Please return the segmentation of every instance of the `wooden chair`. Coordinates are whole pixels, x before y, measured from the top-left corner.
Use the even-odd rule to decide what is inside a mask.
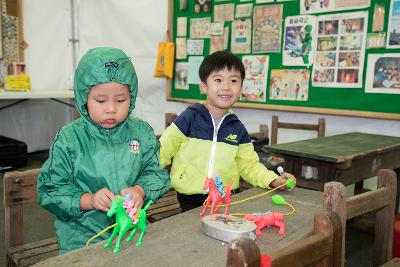
[[[250,133],[250,135],[254,148],[257,152],[261,151],[261,148],[264,146],[269,144],[268,131],[268,125],[266,124],[260,124],[259,127],[259,131],[257,132]]]
[[[278,134],[278,129],[281,128],[289,129],[306,130],[310,130],[317,131],[318,133],[318,137],[322,137],[325,136],[325,119],[323,118],[319,118],[318,123],[319,124],[307,124],[295,123],[279,122],[278,117],[279,116],[274,115],[272,116],[271,133],[271,144],[277,144]]]
[[[165,128],[166,128],[171,125],[173,121],[177,118],[177,114],[175,113],[165,113]]]
[[[4,195],[5,217],[5,238],[6,266],[28,266],[45,259],[58,255],[58,244],[56,238],[52,238],[31,243],[24,244],[23,228],[24,220],[24,215],[23,210],[24,204],[28,203],[35,202],[37,197],[37,178],[40,172],[40,169],[27,170],[29,171],[19,172],[15,171],[11,172],[6,172],[4,176]]]
[[[281,266],[284,267],[289,266],[293,267],[300,266],[306,266],[312,264],[316,266],[341,266],[342,264],[340,256],[342,248],[342,230],[339,216],[333,212],[323,211],[315,213],[314,220],[314,233],[310,236],[302,240],[296,242],[275,252],[269,254],[272,261],[271,266],[277,267]],[[227,260],[226,266],[238,267],[240,266],[259,267],[261,263],[261,254],[256,242],[250,239],[242,238],[231,242],[228,247]]]
[[[323,204],[325,208],[338,214],[340,218],[342,226],[343,245],[341,255],[342,262],[344,262],[345,254],[344,247],[346,227],[346,221],[369,212],[376,211],[375,228],[375,236],[373,262],[374,266],[378,266],[387,262],[392,258],[393,233],[394,229],[396,197],[397,183],[396,173],[392,170],[382,169],[378,171],[378,189],[346,198],[346,193],[345,186],[338,182],[329,182],[324,185],[324,194]]]

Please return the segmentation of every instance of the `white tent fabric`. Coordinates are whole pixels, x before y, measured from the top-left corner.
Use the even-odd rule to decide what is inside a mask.
[[[152,78],[156,59],[157,43],[164,38],[167,27],[167,0],[80,0],[79,5],[79,50],[78,61],[88,48],[99,46],[112,46],[121,48],[131,57],[137,71],[139,80],[139,94],[134,115],[147,120],[153,127],[156,133],[162,133],[164,125],[164,113],[169,112],[180,113],[188,104],[165,101],[165,80]],[[70,0],[24,0],[24,23],[25,39],[29,46],[25,53],[28,72],[31,77],[33,90],[66,90],[71,86],[72,68],[72,52],[69,40],[71,35]],[[58,103],[45,100],[32,100],[0,111],[0,134],[15,138],[27,142],[29,151],[48,149],[57,130],[71,120],[71,109]],[[278,115],[283,121],[316,123],[319,117],[326,117],[326,135],[331,135],[355,131],[400,136],[400,121],[303,113],[246,109],[233,109],[250,131],[256,131],[260,123],[270,124],[272,115]],[[279,143],[315,137],[315,133],[286,131],[282,130],[279,134]],[[0,107],[11,102],[2,100]]]

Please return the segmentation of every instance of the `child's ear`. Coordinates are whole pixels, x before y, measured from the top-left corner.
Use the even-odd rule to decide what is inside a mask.
[[[201,81],[199,85],[200,89],[200,92],[204,94],[208,93],[207,92],[207,87],[206,83],[205,83]]]

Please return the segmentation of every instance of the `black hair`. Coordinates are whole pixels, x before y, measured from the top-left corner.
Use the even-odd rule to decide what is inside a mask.
[[[222,70],[226,68],[229,70],[233,69],[239,71],[241,75],[242,83],[245,77],[245,69],[243,64],[241,60],[230,52],[222,51],[217,51],[210,55],[205,58],[201,64],[199,70],[199,76],[202,82],[206,83],[207,79],[211,73]]]

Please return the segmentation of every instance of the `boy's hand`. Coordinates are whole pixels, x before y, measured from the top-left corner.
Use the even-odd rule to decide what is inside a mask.
[[[143,205],[144,194],[144,190],[141,186],[135,185],[137,186],[126,188],[121,190],[120,195],[124,197],[127,194],[129,194],[134,205],[134,207],[138,209],[142,207]]]
[[[270,187],[275,188],[283,184],[287,183],[287,182],[289,178],[294,180],[294,184],[296,180],[295,178],[292,174],[284,172],[283,174],[274,180],[270,183]]]
[[[109,210],[111,203],[111,201],[115,196],[111,191],[106,188],[103,188],[95,193],[93,196],[93,198],[92,205],[94,209],[99,210],[106,212]]]

